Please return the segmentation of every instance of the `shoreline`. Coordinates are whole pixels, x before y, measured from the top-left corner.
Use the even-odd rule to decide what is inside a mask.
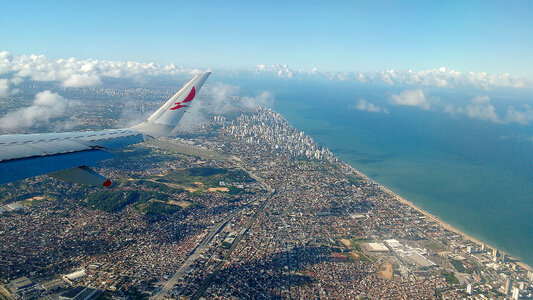
[[[489,248],[494,249],[501,250],[474,237],[456,228],[442,220],[441,219],[402,197],[391,190],[385,186],[377,182],[355,168],[349,164],[339,159],[339,161],[347,166],[358,175],[363,178],[377,185],[379,189],[388,194],[392,197],[397,201],[414,209],[421,213],[432,221],[433,221],[443,228],[455,233],[461,236],[465,239],[471,241],[479,246],[484,245]],[[516,264],[527,271],[533,271],[532,267],[516,258]]]

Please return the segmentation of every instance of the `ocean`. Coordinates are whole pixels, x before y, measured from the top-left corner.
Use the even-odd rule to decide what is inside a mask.
[[[502,121],[509,105],[517,107],[528,103],[533,106],[533,94],[531,90],[509,89],[461,89],[423,88],[426,98],[431,102],[431,108],[426,110],[415,107],[390,105],[390,96],[412,88],[363,83],[320,80],[264,80],[246,81],[246,92],[254,93],[260,90],[271,90],[275,97],[273,108],[282,114],[292,126],[310,135],[317,142],[330,149],[336,156],[391,190],[460,230],[533,266],[533,125],[482,120],[460,113],[451,114],[446,112],[448,105],[464,106],[476,97],[487,97]],[[388,113],[362,111],[354,108],[361,99],[386,109]]]

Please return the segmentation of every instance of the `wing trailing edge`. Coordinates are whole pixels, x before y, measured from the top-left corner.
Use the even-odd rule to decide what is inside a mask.
[[[111,186],[111,181],[103,176],[94,171],[86,166],[78,166],[80,167],[71,168],[48,174],[48,176],[65,181],[69,182],[82,184],[86,185],[103,186],[107,187]]]

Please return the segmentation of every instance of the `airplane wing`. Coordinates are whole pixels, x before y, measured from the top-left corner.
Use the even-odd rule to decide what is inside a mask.
[[[208,77],[211,73],[205,72],[197,75],[181,89],[144,122],[130,128],[93,131],[53,133],[0,135],[0,184],[19,180],[39,175],[47,174],[58,179],[85,184],[110,186],[111,182],[104,177],[90,169],[86,165],[93,165],[98,161],[112,157],[107,150],[141,142],[157,137],[168,135],[176,126]]]

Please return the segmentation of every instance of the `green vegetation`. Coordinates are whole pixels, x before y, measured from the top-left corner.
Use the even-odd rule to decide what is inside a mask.
[[[189,176],[199,176],[206,177],[208,176],[227,173],[226,169],[208,167],[200,168],[196,167],[198,168],[191,168],[184,170],[187,174]]]
[[[433,251],[437,252],[446,250],[444,246],[441,244],[440,243],[428,240],[424,243],[425,247]]]
[[[22,205],[27,206],[32,206],[40,203],[46,201],[55,201],[56,199],[55,197],[47,196],[39,196],[35,197],[32,197],[20,202]]]
[[[364,254],[362,248],[361,250],[360,242],[370,242],[373,240],[369,239],[359,239],[353,238],[355,239],[350,239],[351,244],[350,248],[354,250],[353,252],[350,252],[348,257],[350,261],[354,262],[361,261],[375,261],[375,259],[371,257]]]
[[[119,164],[123,163],[124,164],[130,165],[133,163],[144,163],[148,161],[152,163],[160,162],[165,161],[171,159],[176,159],[176,156],[171,154],[145,147],[141,145],[134,145],[126,147],[123,151],[123,149],[111,151],[114,155],[113,160]]]
[[[146,213],[172,213],[180,209],[180,206],[167,204],[166,203],[170,197],[165,194],[157,192],[139,191],[129,191],[101,190],[93,193],[88,196],[85,201],[85,205],[90,208],[110,212],[116,212],[121,210],[129,204],[136,203],[136,208],[139,212]],[[158,201],[162,204],[152,204]],[[167,206],[175,206],[176,208],[170,208]]]
[[[158,201],[148,201],[150,202],[146,202],[138,203],[135,207],[135,208],[139,213],[144,214],[172,214],[180,210],[181,210],[181,206],[177,205],[169,204],[164,202]]]
[[[465,267],[461,261],[455,260],[454,259],[450,260],[450,262],[457,271],[461,273],[472,273],[473,271],[473,270],[465,268]]]
[[[164,193],[175,194],[181,193],[186,191],[184,189],[178,188],[169,187],[168,185],[148,180],[139,180],[137,183],[146,187],[160,191]]]
[[[155,180],[133,179],[125,179],[121,180],[117,188],[132,187],[142,187],[155,190],[159,192],[170,194],[177,194],[185,192],[185,190],[181,188],[171,187],[166,184],[154,181]]]
[[[451,284],[458,284],[459,282],[459,281],[455,276],[453,272],[442,272],[441,274],[445,277],[446,281]]]
[[[201,168],[192,168],[180,170],[173,170],[163,177],[155,178],[156,181],[164,183],[171,183],[188,186],[198,187],[198,183],[199,183],[207,187],[219,187],[219,182],[223,181],[227,183],[240,182],[238,183],[247,182],[251,182],[256,181],[247,174],[247,173],[241,170],[231,170],[219,168],[215,168],[207,167]]]
[[[245,189],[234,187],[236,186],[227,186],[228,190],[227,193],[230,195],[235,195],[233,196],[242,195],[251,195],[255,194],[254,192],[245,190]]]
[[[348,261],[353,262],[360,262],[358,261],[365,262],[370,262],[370,260],[364,255],[360,252],[351,252],[346,254],[348,254]]]
[[[363,182],[365,182],[365,180],[355,175],[351,174],[347,174],[346,177],[350,183],[350,184],[358,186],[359,185]]]

